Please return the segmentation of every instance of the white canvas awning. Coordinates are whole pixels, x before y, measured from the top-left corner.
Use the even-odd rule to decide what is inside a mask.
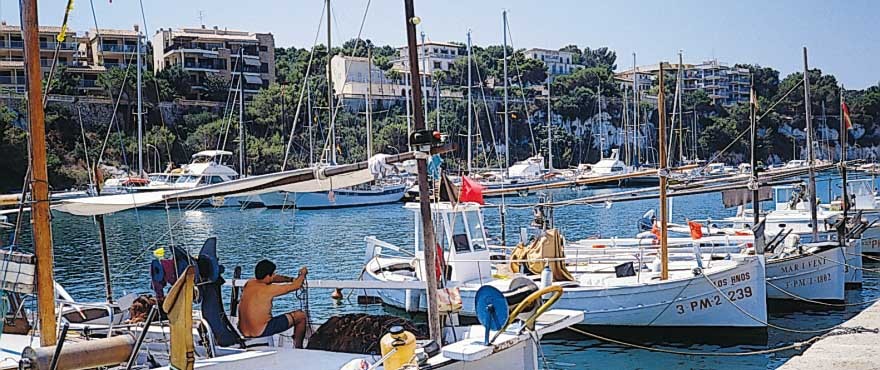
[[[250,58],[245,57],[244,60],[245,65],[256,66],[260,66],[261,64],[260,59]]]
[[[262,85],[262,81],[263,81],[259,76],[255,76],[246,74],[243,76],[245,77],[245,81],[250,84],[257,84]]]

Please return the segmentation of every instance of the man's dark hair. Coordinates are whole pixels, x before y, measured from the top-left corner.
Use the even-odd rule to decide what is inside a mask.
[[[266,259],[260,261],[256,264],[255,271],[255,279],[262,279],[269,275],[273,274],[276,269],[276,265],[272,262]]]

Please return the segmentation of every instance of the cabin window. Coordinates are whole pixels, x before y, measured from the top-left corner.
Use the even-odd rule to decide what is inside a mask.
[[[471,239],[470,241],[473,251],[481,251],[487,249],[487,244],[485,239],[485,235],[479,215],[477,212],[466,212],[465,215],[469,229],[468,229]]]
[[[612,171],[619,172],[619,171],[623,171],[623,167],[617,166],[613,167],[612,166]]]
[[[196,183],[198,182],[200,178],[199,176],[188,175],[186,176],[182,176],[178,179],[177,183],[185,184],[192,183]]]
[[[451,228],[449,232],[452,237],[452,243],[457,253],[465,253],[470,252],[470,247],[467,234],[467,229],[464,220],[463,214],[457,212],[443,216],[449,217],[447,219]]]
[[[215,184],[219,183],[224,182],[223,178],[219,176],[207,176],[203,177],[202,182],[204,184]]]

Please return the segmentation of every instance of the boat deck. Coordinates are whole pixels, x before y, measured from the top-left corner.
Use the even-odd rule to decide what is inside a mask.
[[[811,346],[801,355],[793,357],[777,369],[784,370],[831,369],[847,369],[851,370],[876,369],[880,366],[880,352],[875,348],[880,337],[880,333],[859,333],[855,334],[836,335],[823,338]],[[880,328],[880,302],[876,302],[848,321],[844,322],[841,326],[849,328],[861,326],[870,329]]]

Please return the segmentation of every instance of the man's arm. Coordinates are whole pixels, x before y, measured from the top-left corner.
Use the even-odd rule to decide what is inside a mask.
[[[294,278],[279,274],[275,274],[273,277],[272,283],[289,283],[294,282],[295,278]]]

